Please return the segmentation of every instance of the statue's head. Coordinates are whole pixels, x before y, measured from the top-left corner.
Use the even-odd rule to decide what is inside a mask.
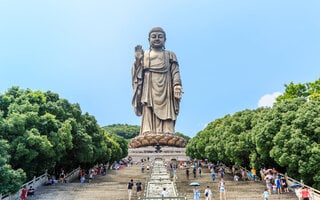
[[[149,39],[148,37],[149,43],[151,48],[157,49],[161,48],[165,48],[166,34],[164,30],[160,27],[155,27],[151,29],[149,33]]]
[[[164,35],[165,40],[166,38],[166,34],[164,30],[160,27],[156,27],[152,28],[149,32],[149,39],[152,32],[162,32]]]

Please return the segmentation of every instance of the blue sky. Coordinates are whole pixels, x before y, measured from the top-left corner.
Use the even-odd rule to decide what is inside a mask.
[[[131,79],[131,66],[134,59],[134,46],[140,44],[146,49],[148,45],[147,36],[150,29],[156,26],[162,26],[167,34],[166,48],[175,52],[179,61],[184,93],[176,126],[176,130],[192,137],[205,128],[206,124],[218,118],[246,109],[255,109],[259,106],[272,105],[273,94],[284,92],[284,84],[313,82],[320,77],[320,0],[206,0],[165,0],[161,1],[147,0],[119,0],[115,1],[97,0],[27,0],[0,0],[0,93],[5,93],[9,87],[16,86],[26,89],[55,92],[72,103],[79,103],[83,112],[87,112],[95,117],[101,126],[119,123],[140,125],[140,118],[135,116],[131,103],[132,94]]]

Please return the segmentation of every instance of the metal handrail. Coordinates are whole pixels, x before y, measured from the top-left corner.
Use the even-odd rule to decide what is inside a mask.
[[[286,174],[281,174],[280,172],[280,176],[281,175],[285,177],[286,177],[288,184],[289,188],[290,186],[291,185],[295,183],[298,183],[302,185],[304,187],[308,188],[311,194],[313,200],[320,200],[320,191],[307,185],[302,182],[304,181],[298,181],[292,178],[287,176]]]
[[[38,177],[35,177],[30,181],[22,185],[22,186],[19,190],[19,191],[13,194],[9,194],[3,195],[0,194],[0,200],[15,200],[19,199],[19,195],[21,192],[24,186],[25,186],[28,188],[31,186],[36,189],[36,188],[45,184],[48,180],[48,174],[46,171],[45,173]],[[76,168],[78,169],[75,169],[69,173],[66,174],[66,179],[70,181],[71,180],[75,178],[78,175],[80,168]]]
[[[45,173],[38,177],[35,177],[30,181],[22,185],[22,186],[19,191],[13,194],[0,195],[0,200],[14,200],[19,199],[19,195],[21,192],[24,186],[26,186],[28,189],[31,185],[34,188],[36,188],[41,185],[45,183],[48,179],[48,175],[46,171]]]

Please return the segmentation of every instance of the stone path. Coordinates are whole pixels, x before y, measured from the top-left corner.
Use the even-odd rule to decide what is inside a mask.
[[[139,180],[144,184],[142,189],[144,192],[146,182],[150,176],[151,172],[147,170],[142,174],[140,165],[134,165],[134,166],[108,172],[108,174],[104,176],[96,176],[91,183],[84,183],[82,184],[77,181],[75,182],[64,184],[59,184],[52,186],[43,186],[37,189],[35,197],[28,197],[28,200],[127,200],[127,183],[131,178],[135,181]],[[188,185],[195,181],[200,183],[199,189],[201,193],[201,199],[204,199],[204,191],[207,185],[209,185],[213,193],[213,200],[218,200],[218,184],[217,180],[213,182],[211,179],[210,173],[208,169],[204,167],[203,170],[202,177],[193,178],[191,170],[190,171],[190,176],[189,180],[186,178],[185,169],[178,169],[177,174],[178,178],[175,182],[179,196],[186,196],[188,200],[193,200],[193,187]],[[227,200],[261,200],[265,186],[261,183],[250,181],[243,181],[235,182],[228,173],[225,177],[227,192]],[[289,200],[293,200],[297,199],[293,192],[277,195],[271,195],[270,200],[278,199]],[[138,200],[135,186],[134,189],[132,200]],[[162,184],[157,190],[163,188]]]
[[[162,195],[163,188],[166,188],[167,193],[168,191],[168,196],[173,197],[177,197],[178,195],[175,184],[172,181],[170,173],[167,169],[163,160],[161,159],[155,159],[150,176],[150,177],[147,182],[146,194],[145,196],[150,198],[151,197],[161,197]]]

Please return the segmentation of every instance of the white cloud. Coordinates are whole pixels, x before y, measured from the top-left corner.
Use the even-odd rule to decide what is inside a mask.
[[[281,95],[283,93],[277,92],[275,92],[271,94],[267,94],[261,97],[258,103],[258,107],[272,107],[274,103],[275,102],[277,97]]]

